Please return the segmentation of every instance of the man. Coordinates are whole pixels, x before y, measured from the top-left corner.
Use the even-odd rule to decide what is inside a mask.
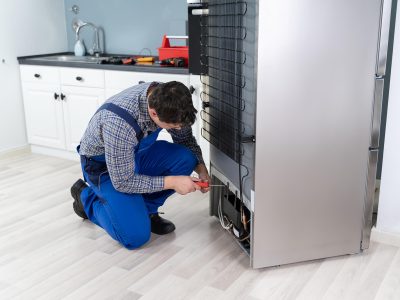
[[[202,158],[201,150],[192,134],[191,126],[195,120],[197,111],[193,106],[191,95],[186,86],[179,82],[174,81],[165,83],[144,83],[130,88],[112,97],[102,105],[91,119],[78,148],[85,182],[80,179],[71,187],[71,193],[74,199],[73,208],[77,215],[94,223],[106,230],[110,236],[129,249],[134,249],[146,243],[150,237],[150,231],[157,234],[166,234],[176,230],[173,223],[159,216],[158,208],[163,205],[166,199],[175,192],[183,195],[199,190],[206,193],[208,189],[200,188],[195,182],[199,180],[209,181],[210,179]],[[163,128],[171,134],[174,143],[156,139]],[[199,179],[189,176],[194,170],[198,173]]]

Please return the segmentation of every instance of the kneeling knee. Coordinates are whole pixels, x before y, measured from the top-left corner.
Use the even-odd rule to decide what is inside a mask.
[[[148,242],[150,238],[151,235],[150,230],[142,230],[139,232],[137,232],[126,237],[121,242],[125,248],[129,249],[130,250],[138,248],[142,246]]]

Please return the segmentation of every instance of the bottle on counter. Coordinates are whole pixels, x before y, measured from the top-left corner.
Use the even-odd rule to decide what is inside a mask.
[[[86,50],[83,42],[81,39],[77,39],[77,40],[74,47],[74,52],[75,56],[84,56],[86,54]]]

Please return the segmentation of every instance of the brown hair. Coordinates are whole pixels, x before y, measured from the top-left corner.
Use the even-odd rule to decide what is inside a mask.
[[[153,88],[148,98],[149,107],[155,109],[160,121],[171,124],[179,124],[182,126],[190,126],[195,122],[197,110],[194,108],[191,95],[189,90],[183,83],[175,81],[159,84]]]

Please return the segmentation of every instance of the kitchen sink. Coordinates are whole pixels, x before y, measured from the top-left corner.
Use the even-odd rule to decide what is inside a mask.
[[[33,60],[39,60],[64,62],[79,63],[92,63],[96,64],[101,62],[102,60],[106,60],[110,58],[106,56],[94,57],[96,56],[84,56],[64,55],[52,55],[50,56],[43,56],[35,58],[30,58]]]

